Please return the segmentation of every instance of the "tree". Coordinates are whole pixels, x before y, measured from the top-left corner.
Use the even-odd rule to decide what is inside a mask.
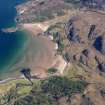
[[[23,75],[24,75],[26,79],[28,79],[31,83],[33,86],[33,83],[31,79],[32,78],[31,73],[31,72],[30,68],[25,68],[20,71]]]
[[[47,95],[40,92],[36,92],[35,94],[30,94],[22,98],[19,98],[19,100],[16,100],[14,104],[15,105],[52,105],[52,101]]]
[[[49,68],[48,71],[48,73],[53,74],[57,72],[58,70],[55,68]]]

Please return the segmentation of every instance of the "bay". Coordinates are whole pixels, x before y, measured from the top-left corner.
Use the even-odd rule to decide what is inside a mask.
[[[27,35],[26,35],[24,31],[18,31],[10,33],[5,33],[1,31],[3,27],[4,28],[16,26],[16,24],[14,20],[14,19],[16,15],[16,11],[15,6],[26,1],[27,0],[0,0],[0,77],[6,73],[8,73],[10,69],[11,65],[12,65],[16,62],[20,55],[21,57],[23,53],[24,55],[24,52],[26,48],[27,42],[28,44],[28,39],[29,39]]]

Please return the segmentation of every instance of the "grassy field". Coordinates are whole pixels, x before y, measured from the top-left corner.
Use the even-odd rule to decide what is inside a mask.
[[[0,84],[0,94],[4,94],[10,90],[11,88],[15,87],[16,89],[16,85],[19,84],[20,84],[18,91],[18,94],[22,95],[20,94],[24,95],[22,94],[27,94],[31,91],[29,90],[32,90],[32,86],[30,84],[28,80],[24,79],[18,79],[16,80],[12,80],[6,83]],[[41,82],[38,80],[33,80],[33,82],[35,86],[40,86],[38,84]]]

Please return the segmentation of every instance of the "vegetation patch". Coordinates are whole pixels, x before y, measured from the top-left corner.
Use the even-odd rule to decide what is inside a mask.
[[[48,93],[50,95],[56,100],[61,99],[59,98],[64,97],[68,96],[68,98],[74,93],[82,93],[84,90],[87,84],[87,83],[83,81],[79,81],[69,80],[69,79],[65,77],[61,77],[56,76],[52,77],[51,77],[47,80],[43,81],[41,88],[42,88],[43,92]]]
[[[80,76],[84,76],[85,78],[86,74],[86,73],[83,67],[76,64],[71,64],[70,68],[67,68],[67,69],[64,75],[68,78],[71,79],[69,78],[74,78]]]
[[[48,73],[53,74],[57,72],[58,70],[55,68],[49,68],[48,71]]]
[[[72,95],[72,94],[77,93],[83,93],[84,89],[86,88],[87,84],[85,81],[81,81],[77,80],[79,81],[69,79],[65,77],[55,76],[51,77],[50,77],[44,80],[40,80],[40,83],[39,81],[37,82],[33,82],[33,85],[30,85],[30,88],[27,84],[25,85],[26,84],[19,86],[21,87],[11,87],[11,88],[7,93],[0,97],[0,105],[56,105],[59,99],[61,99],[63,97],[66,99],[68,96],[68,100]],[[28,90],[30,91],[26,92],[25,88],[25,86],[27,90]]]

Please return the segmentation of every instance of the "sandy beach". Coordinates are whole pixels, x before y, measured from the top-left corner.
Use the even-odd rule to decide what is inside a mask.
[[[40,77],[42,77],[42,78],[47,76],[47,69],[52,68],[50,67],[54,67],[58,69],[60,71],[58,72],[62,74],[64,69],[66,68],[67,64],[65,61],[60,55],[56,55],[56,43],[55,43],[52,41],[51,41],[49,37],[45,36],[37,36],[38,34],[39,33],[41,33],[47,30],[49,26],[46,24],[42,24],[38,23],[34,24],[29,23],[31,24],[24,24],[23,27],[24,28],[30,32],[30,35],[31,33],[33,37],[34,35],[33,39],[32,43],[31,41],[30,48],[28,50],[27,55],[28,56],[26,56],[24,61],[27,62],[24,64],[26,64],[32,69],[32,73],[34,76],[34,74]],[[34,38],[35,38],[37,37],[37,41],[38,41],[39,45],[38,44],[38,49],[34,48],[37,47],[35,42],[36,42],[35,40],[34,42]],[[34,51],[34,49],[36,50],[38,51]]]
[[[24,54],[25,55],[20,58],[18,60],[13,66],[12,64],[11,71],[10,69],[9,74],[7,73],[5,77],[12,78],[17,78],[21,76],[20,71],[21,69],[26,68],[30,68],[31,70],[32,75],[36,75],[41,78],[43,78],[47,76],[48,76],[47,69],[48,71],[48,69],[53,67],[58,69],[58,73],[62,75],[65,68],[66,68],[67,64],[65,60],[64,60],[62,56],[58,55],[56,55],[56,43],[55,43],[50,39],[51,38],[46,36],[40,35],[38,35],[38,34],[43,32],[47,30],[49,26],[44,24],[38,24],[40,23],[36,24],[31,23],[27,24],[23,24],[22,27],[22,28],[26,30],[27,35],[31,36],[30,37],[30,41],[28,47],[27,45],[27,49],[24,53]]]

